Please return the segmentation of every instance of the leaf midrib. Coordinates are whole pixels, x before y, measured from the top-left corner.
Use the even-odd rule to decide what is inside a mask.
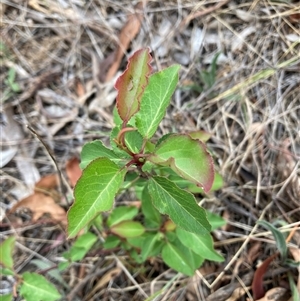
[[[87,217],[90,213],[92,211],[95,209],[95,205],[99,200],[103,194],[103,193],[108,191],[110,190],[109,188],[113,181],[117,180],[116,179],[122,171],[118,170],[114,177],[112,177],[110,181],[106,184],[106,188],[102,190],[92,205],[88,210],[84,216],[83,216],[81,220],[69,235],[70,236],[74,235],[73,234],[73,233],[77,233],[85,224],[86,215]],[[110,173],[106,174],[104,175],[106,176]],[[97,209],[96,212],[94,215],[97,213]],[[99,177],[101,176],[100,174]]]

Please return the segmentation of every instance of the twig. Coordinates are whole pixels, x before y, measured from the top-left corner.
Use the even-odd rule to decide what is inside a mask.
[[[68,189],[69,190],[71,190],[66,180],[63,176],[56,161],[49,148],[36,131],[28,125],[26,125],[26,126],[33,134],[43,145],[50,157],[54,164],[58,174],[59,178],[60,189],[68,205],[70,205],[70,202],[69,204],[68,199],[66,194],[64,191],[63,186],[64,188],[63,182]]]

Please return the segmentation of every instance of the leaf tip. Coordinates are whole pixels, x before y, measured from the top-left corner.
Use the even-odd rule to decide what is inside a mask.
[[[148,85],[148,80],[152,70],[150,63],[152,59],[150,52],[150,48],[146,47],[138,50],[128,59],[128,63],[126,68],[124,72],[120,75],[116,82],[114,87],[118,92],[116,100],[116,105],[118,113],[121,118],[126,124],[132,116],[139,111],[141,98],[147,85]]]

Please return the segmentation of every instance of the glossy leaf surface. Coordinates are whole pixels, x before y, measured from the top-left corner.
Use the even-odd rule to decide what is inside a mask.
[[[166,109],[170,103],[171,97],[175,90],[176,86],[178,82],[178,74],[180,67],[179,65],[174,65],[154,74],[150,77],[148,86],[146,88],[141,101],[141,105],[140,110],[136,116],[136,125],[139,131],[144,138],[151,138],[157,130],[159,124],[165,115]]]
[[[83,169],[90,163],[94,160],[100,157],[104,157],[108,158],[113,161],[116,162],[120,161],[120,158],[110,149],[103,145],[102,141],[98,140],[93,141],[85,144],[82,149],[81,156],[81,160],[80,167]]]
[[[209,232],[211,228],[206,216],[205,210],[198,205],[193,195],[186,191],[181,189],[173,183],[167,179],[162,177],[155,176],[150,179],[148,187],[152,202],[157,209],[161,214],[165,214],[169,215],[173,222],[180,227],[187,231],[192,232],[197,234],[201,234]]]
[[[105,241],[103,245],[103,248],[106,249],[111,249],[116,247],[121,243],[120,238],[116,237],[118,236],[111,235],[107,237],[106,237]]]
[[[86,168],[77,183],[74,190],[75,201],[68,212],[68,231],[69,237],[73,237],[94,218],[101,212],[111,210],[115,196],[122,184],[127,169],[121,169],[113,162],[106,158],[100,158],[93,161]]]
[[[159,226],[161,222],[161,216],[157,209],[154,206],[152,202],[151,197],[148,190],[147,186],[143,189],[142,196],[142,212],[147,220],[155,226]]]
[[[10,270],[14,269],[13,268],[13,258],[12,256],[16,238],[12,236],[3,241],[0,245],[0,264],[6,268]]]
[[[169,242],[163,247],[162,252],[162,258],[165,263],[172,268],[177,271],[187,275],[192,276],[197,268],[202,264],[203,260],[200,256],[194,253],[179,242],[177,241],[171,243]]]
[[[124,221],[111,227],[111,232],[121,237],[125,238],[136,237],[140,236],[145,232],[145,228],[141,225],[141,223],[134,221]]]
[[[149,48],[145,48],[137,51],[129,58],[127,67],[123,74],[119,77],[114,87],[118,90],[117,100],[116,98],[118,112],[123,122],[127,123],[132,116],[139,110],[140,106],[141,99],[145,89],[148,83],[148,78],[152,70],[150,63],[152,59]]]
[[[97,236],[90,232],[88,232],[84,234],[80,236],[79,236],[72,246],[70,250],[65,257],[69,258],[72,261],[78,261],[84,258],[88,251],[90,250],[97,240]]]
[[[176,233],[179,239],[185,246],[189,248],[195,253],[201,256],[202,258],[214,261],[220,262],[224,261],[224,258],[214,250],[212,237],[210,234],[198,235],[194,233],[188,232],[180,228],[176,228]]]
[[[219,215],[216,214],[209,211],[206,211],[207,217],[209,222],[211,226],[211,231],[213,231],[220,227],[221,227],[227,224],[227,221]]]
[[[53,284],[52,284],[44,277],[38,274],[34,273],[25,272],[23,275],[23,282],[21,286],[20,293],[25,299],[27,301],[53,301],[57,300],[61,298],[61,296]]]
[[[5,295],[1,295],[1,299],[2,297],[1,301],[12,301],[13,299],[13,295],[11,294],[7,294]]]
[[[154,253],[155,253],[155,249],[157,249],[160,245],[160,243],[162,238],[162,234],[158,232],[154,234],[152,233],[145,238],[143,242],[141,256],[142,260],[144,261],[150,256]]]
[[[130,220],[134,218],[138,213],[138,208],[133,206],[119,206],[112,211],[107,220],[107,225],[110,227],[121,222],[126,220]]]
[[[187,134],[193,138],[193,139],[197,139],[203,141],[201,142],[206,142],[210,139],[212,135],[210,133],[200,130],[196,131],[190,132]]]
[[[203,188],[205,192],[209,191],[211,189],[214,179],[214,168],[212,159],[205,146],[201,141],[192,139],[189,135],[181,135],[173,134],[175,135],[170,135],[158,145],[154,152],[154,155],[149,156],[149,160],[158,164],[167,165],[179,175],[188,180]]]
[[[278,250],[279,251],[283,261],[285,261],[287,257],[287,245],[283,233],[275,227],[270,223],[262,220],[263,221],[258,221],[257,223],[263,226],[268,230],[271,231],[275,239]]]

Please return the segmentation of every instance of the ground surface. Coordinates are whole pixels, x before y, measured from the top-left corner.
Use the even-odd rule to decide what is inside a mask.
[[[39,202],[31,197],[25,206],[5,216],[16,203],[33,194],[34,183],[56,172],[56,167],[48,153],[53,154],[60,170],[65,174],[70,159],[78,157],[84,143],[97,138],[107,142],[108,133],[113,127],[112,110],[116,93],[113,87],[116,78],[126,65],[126,58],[137,49],[149,46],[153,52],[155,71],[177,62],[181,64],[180,85],[173,97],[172,104],[160,128],[160,133],[201,129],[213,134],[208,144],[215,158],[216,168],[224,178],[224,187],[201,202],[202,206],[228,219],[227,225],[214,233],[216,248],[227,258],[223,264],[206,263],[193,278],[178,276],[155,300],[252,300],[250,287],[257,265],[276,252],[275,239],[261,227],[254,228],[258,219],[271,222],[284,221],[286,233],[297,227],[288,245],[296,251],[289,253],[289,257],[299,261],[300,181],[300,9],[298,1],[145,1],[72,0],[32,0],[28,1],[0,0],[1,51],[1,157],[1,240],[13,235],[17,237],[14,255],[14,267],[17,272],[46,270],[31,260],[57,265],[72,243],[66,240],[63,224],[59,223],[69,205],[56,187],[52,192],[57,203],[37,209]],[[157,259],[141,267],[133,264],[123,253],[105,254],[100,251],[92,253],[62,274],[65,284],[53,280],[59,290],[70,300],[144,300],[166,285],[176,273],[165,266]],[[265,289],[283,288],[286,293],[280,300],[289,300],[290,292],[287,275],[289,269],[300,289],[298,270],[285,267],[277,259],[271,263],[265,276]],[[218,56],[215,79],[203,80],[204,71],[209,71],[218,52]],[[2,278],[2,285],[10,290],[12,280]],[[72,181],[63,189],[70,194]],[[27,126],[33,129],[44,145]],[[46,188],[52,187],[47,181]]]

